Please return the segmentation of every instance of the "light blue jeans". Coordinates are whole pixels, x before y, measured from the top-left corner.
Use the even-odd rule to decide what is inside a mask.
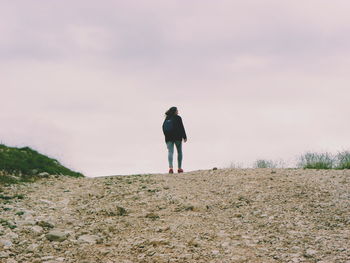
[[[167,144],[168,154],[168,156],[169,168],[173,168],[173,160],[174,148],[174,144],[176,145],[177,151],[178,168],[181,168],[182,166],[182,160],[183,156],[182,151],[182,141],[180,140],[178,141],[169,141],[165,144]]]

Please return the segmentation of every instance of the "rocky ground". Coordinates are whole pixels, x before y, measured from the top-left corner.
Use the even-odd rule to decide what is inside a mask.
[[[0,262],[8,263],[25,262],[78,262],[82,263],[103,262],[206,262],[350,262],[350,171],[327,171],[284,169],[220,169],[213,171],[197,171],[181,174],[136,175],[93,178],[76,178],[62,177],[45,179],[29,184],[21,184],[3,188],[0,194]]]

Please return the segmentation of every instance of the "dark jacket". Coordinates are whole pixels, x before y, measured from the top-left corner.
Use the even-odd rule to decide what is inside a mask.
[[[174,123],[174,131],[170,134],[166,134],[163,132],[165,136],[165,140],[166,142],[171,141],[178,141],[183,139],[187,139],[186,133],[184,127],[181,116],[175,115],[171,117],[169,117],[173,119]],[[168,119],[168,116],[164,121]]]

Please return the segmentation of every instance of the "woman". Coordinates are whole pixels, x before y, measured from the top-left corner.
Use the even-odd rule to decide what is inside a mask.
[[[163,123],[163,132],[165,136],[165,141],[167,145],[168,153],[169,173],[174,173],[173,169],[173,165],[174,143],[177,149],[178,165],[178,173],[183,173],[182,164],[182,157],[183,159],[182,150],[182,138],[186,143],[187,139],[185,130],[183,125],[182,118],[178,115],[178,111],[176,107],[171,107],[165,114],[165,119]]]

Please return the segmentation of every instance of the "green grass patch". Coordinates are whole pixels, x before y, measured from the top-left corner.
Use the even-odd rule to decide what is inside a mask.
[[[255,161],[253,165],[253,168],[276,168],[277,166],[276,162],[275,162],[271,160],[270,160],[259,159]]]
[[[4,219],[1,219],[0,217],[0,224],[5,227],[7,227],[11,229],[15,229],[17,226],[12,224],[8,221]]]
[[[14,178],[15,177],[3,174],[0,174],[0,185],[3,184],[1,185],[11,184],[15,184],[19,182],[19,180]]]
[[[123,216],[127,215],[127,210],[125,208],[117,206],[117,215],[119,216]]]
[[[4,200],[19,199],[24,199],[25,196],[22,194],[17,194],[13,196],[8,196],[0,194],[0,199]]]
[[[350,169],[350,151],[342,151],[344,152],[339,152],[336,156],[336,169]]]
[[[19,211],[15,213],[16,215],[20,216],[24,215],[24,212],[23,211]]]
[[[28,147],[18,148],[5,146],[7,145],[0,144],[0,171],[3,171],[0,174],[0,184],[12,184],[18,182],[16,179],[11,176],[7,176],[10,174],[13,175],[17,175],[21,177],[19,181],[25,182],[32,182],[38,174],[45,172],[52,175],[63,175],[77,177],[83,177],[83,174],[71,170],[65,167],[61,164],[55,159],[50,158]]]
[[[332,154],[325,152],[326,153],[307,152],[299,157],[299,161],[298,165],[300,168],[309,169],[331,169],[335,167],[335,159],[332,155]]]

